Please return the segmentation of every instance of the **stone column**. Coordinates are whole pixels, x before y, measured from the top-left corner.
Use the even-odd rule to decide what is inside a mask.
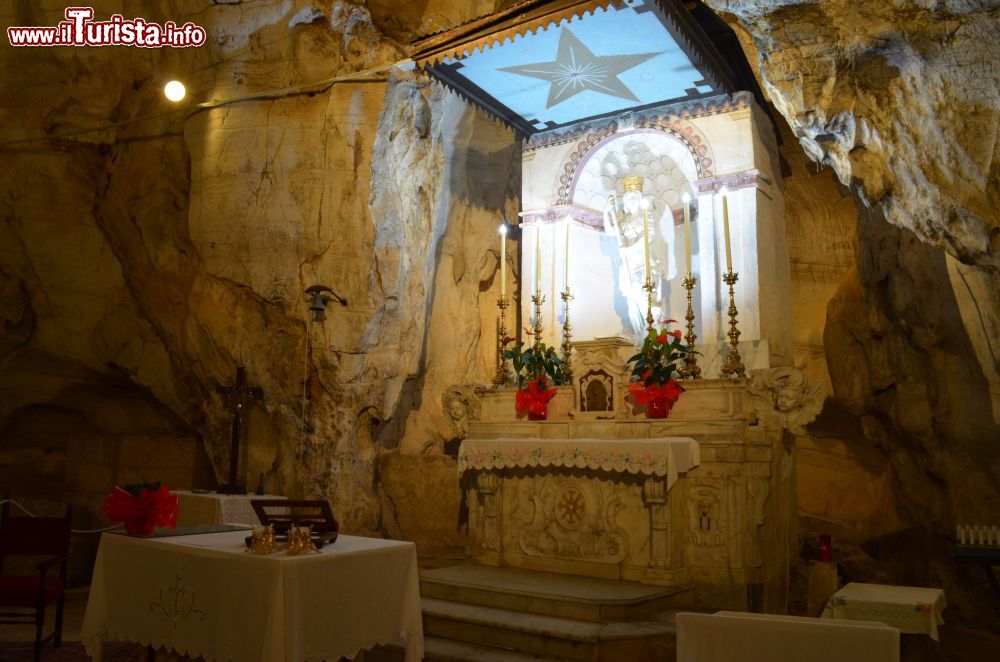
[[[643,487],[643,496],[645,504],[649,510],[650,522],[650,553],[649,568],[666,569],[671,566],[670,530],[670,518],[667,506],[667,490],[664,478],[651,477],[646,480]]]
[[[483,516],[484,522],[484,531],[483,548],[492,552],[501,553],[501,496],[500,492],[501,484],[501,478],[499,472],[484,472],[477,473],[476,481],[478,489],[483,498],[484,512]]]

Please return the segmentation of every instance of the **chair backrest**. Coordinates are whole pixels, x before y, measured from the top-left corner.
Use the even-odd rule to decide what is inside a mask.
[[[0,557],[9,554],[34,555],[65,555],[70,552],[71,507],[67,507],[67,514],[63,517],[32,517],[12,516],[4,503],[3,516],[0,520]]]
[[[313,531],[317,533],[330,533],[338,531],[338,525],[332,513],[329,503],[324,500],[251,499],[251,505],[262,525],[271,525],[276,532],[283,533],[289,530],[292,524],[296,524],[300,526],[312,526]]]

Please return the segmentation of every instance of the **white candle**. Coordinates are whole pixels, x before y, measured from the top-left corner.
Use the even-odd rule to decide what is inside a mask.
[[[725,250],[726,258],[727,272],[732,273],[732,261],[730,235],[728,211],[728,198],[726,189],[722,188],[722,195],[723,222],[724,230]]]
[[[540,272],[541,266],[540,255],[541,227],[536,225],[535,240],[535,248],[534,289],[536,295],[540,295]]]
[[[505,222],[499,227],[500,237],[500,245],[501,249],[500,254],[500,268],[501,290],[501,298],[505,297],[506,293],[506,244],[507,226]]]
[[[556,266],[556,227],[554,223],[551,227],[551,296],[550,303],[552,324],[551,325],[551,343],[554,347],[557,339],[556,332],[556,318],[557,314],[556,309],[556,303],[557,299],[556,292],[556,275],[557,271]]]
[[[568,220],[566,224],[565,248],[564,269],[565,269],[564,278],[564,289],[568,292],[569,278],[569,268],[570,228],[571,224]]]
[[[643,224],[644,249],[645,259],[645,273],[647,282],[650,282],[652,278],[650,265],[649,236],[648,225],[645,200],[644,199],[642,204]]]
[[[691,248],[690,225],[690,195],[685,192],[682,198],[684,206],[685,238],[685,246],[687,270],[687,274],[690,278],[692,272],[691,263]]]

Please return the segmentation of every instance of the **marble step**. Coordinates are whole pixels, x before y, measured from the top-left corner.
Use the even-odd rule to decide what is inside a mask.
[[[597,623],[423,597],[422,601],[425,636],[468,642],[482,646],[511,649],[523,654],[536,655],[565,660],[623,660],[668,659],[675,647],[675,629],[672,623],[661,621]]]
[[[466,642],[425,635],[424,644],[424,660],[431,662],[559,662],[558,658],[546,657],[493,647],[483,646]],[[401,645],[379,647],[364,654],[364,662],[404,662],[404,653]]]
[[[654,586],[630,582],[525,570],[516,568],[463,564],[421,572],[421,595],[430,598],[594,622],[643,620],[668,609],[691,606],[692,590],[689,585],[670,587]]]

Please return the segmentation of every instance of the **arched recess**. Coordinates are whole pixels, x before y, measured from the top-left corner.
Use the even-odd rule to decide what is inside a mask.
[[[579,174],[590,158],[609,142],[631,134],[642,133],[662,134],[676,144],[677,148],[670,150],[674,159],[683,170],[687,179],[692,182],[714,176],[714,155],[708,140],[701,131],[690,122],[671,115],[654,115],[636,118],[633,128],[619,130],[618,122],[613,122],[603,130],[588,133],[570,153],[565,162],[560,177],[557,204],[569,204],[573,201]]]

